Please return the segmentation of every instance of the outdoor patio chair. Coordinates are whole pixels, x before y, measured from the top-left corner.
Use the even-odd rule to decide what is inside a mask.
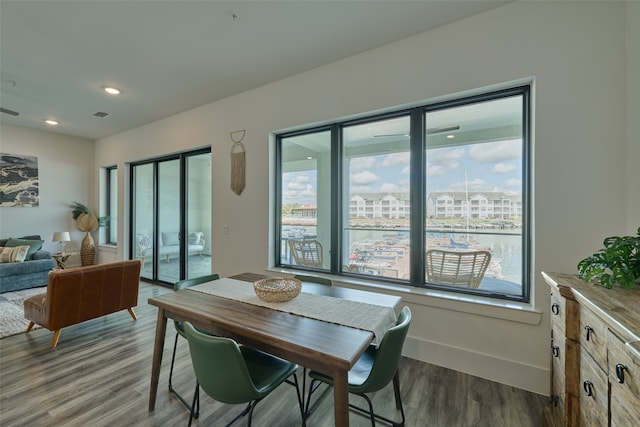
[[[289,240],[288,243],[296,265],[308,267],[316,267],[323,268],[323,252],[322,245],[316,240]]]
[[[478,288],[491,261],[491,256],[490,252],[486,250],[474,251],[450,251],[433,249],[426,252],[426,271],[427,279],[430,283],[442,285],[455,286],[462,286],[472,288]]]

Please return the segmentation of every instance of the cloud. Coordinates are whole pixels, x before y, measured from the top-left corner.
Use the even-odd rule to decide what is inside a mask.
[[[450,185],[449,189],[452,191],[456,191],[460,192],[466,190],[474,192],[483,191],[499,191],[495,187],[491,187],[487,182],[479,178],[467,181],[466,186],[464,181],[454,183]]]
[[[310,181],[310,177],[308,175],[304,174],[297,174],[293,177],[292,177],[291,181],[297,182],[299,183],[308,182]]]
[[[516,166],[512,164],[506,163],[498,163],[493,166],[492,171],[492,172],[500,174],[505,174],[513,171],[516,170]]]
[[[376,167],[375,158],[370,156],[365,157],[359,157],[351,158],[349,164],[350,170],[355,173],[363,171]]]
[[[306,184],[294,181],[288,183],[287,188],[290,191],[301,191],[309,187],[312,187],[311,184]]]
[[[401,190],[401,187],[395,184],[391,183],[385,183],[380,186],[380,191],[383,192],[397,192]]]
[[[447,174],[448,170],[447,168],[441,165],[429,165],[427,168],[427,176],[444,176]]]
[[[299,192],[299,196],[302,197],[313,197],[315,198],[317,194],[314,188],[310,185],[308,187],[303,190]]]
[[[469,154],[471,159],[479,163],[496,163],[508,160],[519,159],[522,157],[522,147],[521,140],[508,140],[489,143],[476,144],[469,146]]]
[[[409,175],[410,173],[410,166],[405,166],[400,173],[403,175]]]
[[[427,159],[431,167],[441,166],[449,169],[457,167],[460,159],[464,156],[465,152],[465,148],[445,148],[443,149],[437,149],[431,150],[427,152]]]
[[[283,192],[283,198],[286,199],[317,198],[317,193],[314,187],[310,184],[292,183],[287,184],[287,190]]]
[[[522,187],[522,180],[517,178],[512,178],[514,179],[510,179],[505,182],[505,187],[508,188],[521,189]]]
[[[382,161],[382,167],[391,167],[401,165],[409,165],[410,161],[410,154],[407,150],[407,152],[394,153],[386,155]]]
[[[375,174],[368,170],[356,173],[352,173],[350,177],[350,186],[361,185],[370,185],[378,181],[379,177]]]

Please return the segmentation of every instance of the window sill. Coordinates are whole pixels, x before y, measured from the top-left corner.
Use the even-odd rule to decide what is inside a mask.
[[[111,244],[99,244],[98,246],[100,251],[108,252],[113,253],[117,253],[117,249],[118,249],[117,245]]]
[[[530,304],[469,295],[424,288],[420,288],[396,284],[384,283],[348,277],[327,275],[314,272],[307,273],[329,278],[338,286],[374,292],[390,294],[401,297],[403,302],[426,307],[430,307],[521,323],[532,325],[539,325],[542,319],[542,312],[533,308]],[[271,268],[267,270],[274,273],[293,275],[306,273],[299,270],[293,270],[281,268]]]

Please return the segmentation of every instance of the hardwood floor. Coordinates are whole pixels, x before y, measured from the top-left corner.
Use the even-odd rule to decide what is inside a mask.
[[[51,332],[43,329],[0,339],[0,425],[4,427],[23,426],[164,426],[187,425],[189,412],[167,390],[168,376],[175,333],[172,324],[168,327],[155,412],[148,412],[149,385],[157,309],[145,303],[149,298],[172,290],[142,282],[140,288],[139,306],[135,310],[139,318],[136,322],[124,311],[63,329],[57,349],[50,349]],[[401,364],[401,384],[408,426],[492,426],[524,427],[544,425],[542,414],[548,398],[507,386],[403,357]],[[285,384],[255,407],[253,426],[299,426],[301,421],[294,388]],[[218,403],[201,393],[201,415],[192,425],[197,426],[223,425],[234,417],[243,407]],[[186,342],[180,337],[173,383],[189,400],[192,396],[195,383]],[[325,394],[308,420],[308,426],[333,426],[333,401],[330,392]],[[392,387],[388,387],[375,395],[373,400],[376,410],[394,419],[398,418],[393,401]],[[351,426],[370,426],[369,420],[352,412],[350,418]],[[352,403],[363,404],[358,396],[352,396]],[[244,420],[235,425],[247,425]]]

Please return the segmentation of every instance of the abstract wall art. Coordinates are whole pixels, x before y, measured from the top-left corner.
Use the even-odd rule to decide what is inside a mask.
[[[0,207],[35,207],[39,205],[38,168],[37,157],[0,153]]]

